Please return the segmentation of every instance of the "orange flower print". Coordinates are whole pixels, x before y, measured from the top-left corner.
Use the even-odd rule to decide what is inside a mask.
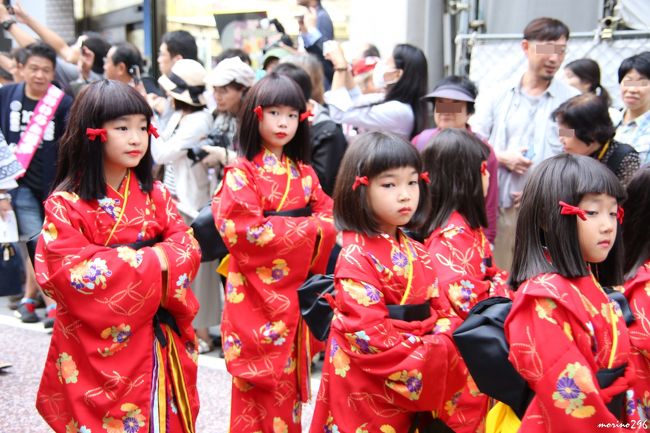
[[[293,406],[292,413],[292,420],[294,424],[296,424],[300,425],[301,421],[301,419],[302,405],[300,401],[295,401]]]
[[[418,400],[422,390],[422,373],[415,369],[409,371],[403,370],[391,374],[385,381],[386,386],[392,389],[396,392],[410,400]]]
[[[552,313],[557,307],[556,303],[552,300],[547,298],[535,299],[535,310],[539,318],[543,320],[546,320],[551,323],[557,324],[557,321],[552,317]]]
[[[146,420],[138,406],[131,403],[123,403],[120,408],[122,412],[125,412],[121,419],[116,419],[112,417],[104,417],[102,427],[106,429],[107,433],[144,433],[144,430],[140,432],[140,429],[145,426]]]
[[[242,348],[242,343],[237,334],[233,333],[234,334],[228,334],[224,336],[223,345],[224,357],[226,362],[231,361],[236,359],[240,356]]]
[[[73,383],[77,383],[79,372],[75,363],[71,355],[64,352],[60,353],[56,362],[57,373],[60,382],[68,384]]]
[[[469,280],[460,280],[460,283],[453,283],[449,285],[449,298],[452,304],[458,307],[462,312],[468,312],[474,304],[477,298],[477,294],[474,291],[475,287]]]
[[[334,419],[331,413],[329,411],[328,416],[326,423],[323,427],[323,432],[326,433],[340,433],[339,429],[337,424],[334,423]]]
[[[243,392],[247,392],[255,387],[249,382],[243,379],[236,377],[233,378],[233,383],[237,388],[238,389]]]
[[[227,218],[218,228],[221,236],[229,242],[230,246],[234,246],[237,242],[237,238],[235,222]]]
[[[260,327],[261,342],[267,344],[271,344],[278,346],[282,345],[286,340],[286,338],[289,334],[289,330],[286,325],[284,321],[281,320],[273,322],[268,322]]]
[[[376,304],[383,298],[383,294],[373,286],[364,282],[358,282],[354,280],[344,279],[341,282],[342,287],[345,292],[359,304],[367,307],[368,306]]]
[[[595,415],[595,408],[589,405],[585,405],[586,393],[595,392],[596,390],[589,368],[577,362],[566,365],[565,369],[560,375],[556,383],[556,390],[552,395],[555,406],[564,410],[566,414],[576,418],[587,418]]]
[[[386,424],[385,424],[380,427],[380,432],[383,433],[396,433],[396,431],[394,427],[390,425]]]
[[[240,273],[232,273],[232,272],[228,274],[226,285],[226,301],[232,303],[237,304],[243,301],[245,297],[244,293],[239,292],[238,289],[244,285],[245,281],[245,277]]]
[[[443,333],[449,331],[451,327],[451,322],[449,318],[441,318],[437,320],[433,330],[434,334]]]
[[[262,282],[266,284],[271,284],[276,283],[288,275],[290,270],[287,265],[286,261],[282,259],[276,259],[272,262],[274,266],[270,269],[266,267],[260,267],[256,269],[256,273]]]
[[[85,425],[79,426],[78,422],[76,420],[72,419],[70,421],[65,427],[66,428],[65,433],[92,433],[90,428],[86,427]]]
[[[311,176],[306,176],[301,179],[302,183],[302,185],[305,197],[309,197],[311,194],[313,186],[312,185],[312,180]]]
[[[335,374],[341,377],[346,377],[347,373],[350,368],[350,360],[348,356],[340,347],[337,342],[335,338],[332,338],[329,356],[330,363],[335,367]]]
[[[279,417],[274,417],[273,422],[273,433],[288,433],[288,425]]]
[[[250,227],[247,230],[247,241],[258,246],[263,246],[267,244],[276,237],[273,231],[273,224],[269,221],[267,221],[260,226]]]
[[[358,427],[357,428],[354,433],[369,433],[368,428],[367,430],[367,426],[368,422],[364,423]]]
[[[42,232],[42,236],[45,243],[46,244],[53,240],[56,240],[58,236],[58,231],[55,225],[45,220],[44,225]]]
[[[101,356],[106,357],[111,356],[118,352],[127,346],[130,338],[132,334],[130,325],[121,324],[117,326],[112,326],[103,330],[100,335],[102,339],[112,339],[112,343],[109,347],[105,347],[102,349],[97,349]]]
[[[85,260],[70,269],[70,283],[72,287],[82,294],[93,294],[96,287],[105,288],[107,279],[113,274],[108,268],[105,260],[100,258],[96,258],[90,261]]]
[[[246,175],[241,169],[237,168],[232,169],[227,171],[225,178],[225,184],[233,191],[239,191],[248,184],[248,180]]]
[[[444,238],[448,239],[452,239],[459,234],[463,233],[464,231],[465,230],[461,227],[457,226],[453,224],[451,224],[442,230],[442,234]]]
[[[143,254],[140,250],[136,250],[127,246],[117,247],[118,257],[121,259],[132,267],[137,269],[143,261]]]
[[[405,275],[407,268],[409,264],[408,256],[397,247],[393,246],[391,253],[391,261],[393,265],[392,269],[396,275],[401,276]]]

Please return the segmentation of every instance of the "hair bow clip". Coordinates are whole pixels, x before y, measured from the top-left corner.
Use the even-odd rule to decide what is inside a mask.
[[[149,135],[153,135],[155,138],[159,138],[159,133],[157,129],[154,125],[150,123],[148,127],[148,133]]]
[[[355,179],[354,184],[353,182],[352,189],[353,191],[357,189],[360,185],[365,185],[367,186],[369,184],[367,176],[356,176]]]
[[[562,201],[558,201],[561,208],[561,212],[560,210],[561,215],[577,215],[580,219],[584,220],[583,221],[587,219],[585,211],[576,206],[571,205],[566,203]]]
[[[253,111],[257,116],[258,120],[261,121],[263,120],[263,109],[261,105],[257,105],[253,110]]]
[[[624,211],[623,207],[619,205],[617,211],[617,219],[620,225],[621,224],[623,223],[624,215]]]
[[[299,117],[299,121],[301,122],[307,119],[313,115],[313,113],[309,110],[304,111],[306,112],[301,113]]]
[[[419,177],[426,183],[429,184],[431,183],[430,177],[428,172],[427,171],[423,171],[425,172],[420,173]]]
[[[487,173],[487,161],[483,161],[481,162],[480,171],[482,175],[486,175]]]
[[[102,128],[92,129],[94,128],[87,128],[86,130],[86,134],[89,140],[91,141],[95,141],[96,137],[100,137],[101,142],[106,142],[107,140],[107,133],[106,129]]]

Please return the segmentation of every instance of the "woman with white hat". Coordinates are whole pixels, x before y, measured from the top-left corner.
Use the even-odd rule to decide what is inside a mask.
[[[236,157],[237,144],[235,140],[237,128],[237,116],[243,97],[252,85],[255,77],[255,73],[252,68],[238,57],[231,57],[223,60],[206,76],[206,84],[212,87],[217,106],[213,113],[214,119],[212,130],[208,137],[210,141],[205,141],[202,149],[209,154],[201,161],[206,165],[212,167],[218,165],[222,167],[226,165],[228,161]]]
[[[160,77],[158,81],[160,85],[172,99],[174,111],[161,134],[160,139],[152,141],[152,154],[156,163],[165,166],[164,183],[177,200],[177,206],[186,223],[190,224],[201,208],[210,201],[212,192],[216,186],[216,181],[209,176],[208,168],[197,162],[197,146],[200,140],[208,135],[212,126],[212,117],[206,109],[206,101],[204,96],[206,71],[204,67],[195,60],[181,59],[176,62],[169,73]],[[200,305],[200,309],[193,323],[199,340],[199,352],[204,353],[214,349],[208,332],[209,326],[216,326],[218,317],[220,282],[215,270],[217,262],[201,263],[196,279],[192,284],[192,289]]]

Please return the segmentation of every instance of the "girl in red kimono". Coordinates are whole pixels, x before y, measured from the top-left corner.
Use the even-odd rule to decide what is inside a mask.
[[[322,190],[315,172],[307,163],[310,154],[306,105],[302,92],[296,83],[288,77],[271,73],[251,88],[244,99],[240,117],[239,138],[241,157],[225,168],[224,180],[215,194],[212,205],[215,223],[230,252],[222,326],[222,339],[227,369],[233,377],[230,428],[230,433],[275,432],[301,432],[301,403],[310,399],[309,372],[312,355],[318,352],[301,317],[296,291],[309,275],[324,272],[335,237],[332,215],[332,201]]]
[[[46,199],[44,225],[37,248],[35,268],[38,281],[48,295],[57,301],[57,317],[36,404],[38,411],[56,433],[78,433],[193,433],[199,406],[196,384],[197,362],[197,343],[191,322],[199,306],[188,286],[200,263],[200,252],[191,232],[177,212],[169,194],[151,175],[152,160],[149,148],[149,134],[157,135],[150,122],[152,112],[144,98],[132,87],[113,81],[103,80],[90,85],[80,93],[72,108],[69,126],[61,141],[55,191]]]
[[[330,301],[335,311],[328,340],[322,378],[310,432],[407,432],[414,424],[427,425],[441,421],[432,419],[432,412],[441,413],[445,401],[462,388],[465,380],[460,359],[451,337],[451,332],[461,320],[451,311],[446,297],[439,295],[432,262],[423,246],[405,235],[401,226],[417,227],[426,214],[428,205],[425,182],[427,175],[421,171],[421,161],[415,148],[397,136],[376,132],[362,135],[351,145],[343,159],[335,187],[335,221],[337,228],[343,231],[343,247],[335,269],[335,299]]]
[[[619,204],[625,192],[614,174],[593,158],[562,153],[541,163],[532,174],[523,190],[510,282],[516,293],[512,308],[503,328],[510,347],[510,361],[535,393],[521,421],[520,431],[528,433],[618,432],[638,429],[638,420],[630,390],[635,379],[628,332],[618,304],[610,300],[601,286],[620,284],[622,280],[622,244],[618,225],[622,215]],[[630,430],[623,427],[629,421]]]
[[[625,218],[623,224],[623,238],[625,249],[625,276],[624,293],[628,301],[635,320],[629,327],[630,338],[633,347],[632,362],[636,369],[636,382],[634,386],[634,394],[641,420],[647,425],[650,424],[650,232],[647,225],[650,220],[650,166],[645,166],[639,170],[630,182],[627,188],[628,197],[625,204]]]
[[[463,319],[467,318],[470,309],[477,303],[492,296],[502,296],[509,297],[511,292],[506,285],[507,273],[498,269],[493,263],[491,248],[483,230],[487,225],[485,202],[490,177],[486,167],[490,149],[472,134],[460,129],[448,129],[439,133],[422,152],[425,169],[432,175],[429,190],[432,209],[420,232],[431,258],[438,277],[439,288],[448,298],[454,311]],[[480,392],[468,371],[466,387],[446,402],[441,417],[456,433],[475,433],[484,431],[484,423],[488,408],[488,397]]]

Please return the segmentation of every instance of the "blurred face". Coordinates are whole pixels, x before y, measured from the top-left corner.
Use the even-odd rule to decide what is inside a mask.
[[[467,110],[467,104],[465,101],[461,101],[445,98],[435,98],[434,107],[434,121],[437,127],[441,129],[454,128],[465,128],[469,117]]]
[[[30,95],[39,97],[45,94],[55,75],[55,68],[51,61],[43,57],[37,56],[31,56],[26,62],[21,69],[22,75],[25,81],[26,90]]]
[[[617,229],[617,215],[618,205],[615,198],[605,194],[590,194],[585,195],[577,206],[586,212],[586,220],[583,220],[576,216],[577,220],[577,224],[578,238],[582,255],[585,261],[591,263],[600,263],[604,261],[612,248],[616,237]]]
[[[167,75],[171,72],[171,68],[177,60],[182,57],[179,55],[172,57],[167,48],[166,43],[161,43],[159,50],[159,54],[157,58],[158,65],[160,70],[161,74]]]
[[[566,51],[567,39],[563,36],[555,41],[530,41],[526,40],[522,41],[522,47],[528,59],[528,69],[538,78],[544,80],[551,81],[558,69],[564,60]]]
[[[292,140],[296,133],[299,122],[299,112],[295,108],[282,105],[280,106],[271,106],[263,108],[263,117],[259,124],[259,132],[262,139],[262,145],[278,157],[282,156],[283,147]]]
[[[419,185],[419,174],[413,167],[402,167],[388,170],[370,179],[367,193],[370,208],[379,224],[380,230],[394,237],[396,236],[397,227],[405,225],[410,221],[418,207],[420,190]]]
[[[649,78],[641,74],[637,70],[632,69],[624,76],[621,82],[621,95],[624,103],[627,108],[640,114],[650,110],[650,82]]]
[[[394,84],[399,80],[403,72],[402,70],[397,68],[394,61],[394,59],[391,55],[385,62],[385,68],[383,76],[385,81],[386,85]]]
[[[118,66],[114,64],[112,58],[115,52],[115,48],[111,47],[108,52],[104,60],[104,75],[106,79],[119,80],[121,76],[120,70]]]
[[[137,166],[145,154],[148,146],[149,137],[147,127],[147,120],[144,115],[139,114],[128,115],[106,122],[102,126],[107,132],[107,141],[103,143],[104,153],[104,164],[105,174],[118,173],[128,168],[133,168]],[[100,142],[96,139],[95,144]]]
[[[564,74],[565,82],[569,85],[577,89],[582,93],[588,92],[590,87],[589,83],[583,81],[577,76],[569,69],[564,69]]]
[[[226,112],[232,114],[236,114],[240,106],[244,89],[238,90],[231,86],[226,86],[221,86],[215,87],[213,92],[217,105],[217,110],[220,112]]]
[[[564,152],[574,154],[589,156],[600,148],[600,144],[596,142],[586,143],[575,136],[575,131],[563,122],[558,122],[559,130],[559,139],[563,146]]]

